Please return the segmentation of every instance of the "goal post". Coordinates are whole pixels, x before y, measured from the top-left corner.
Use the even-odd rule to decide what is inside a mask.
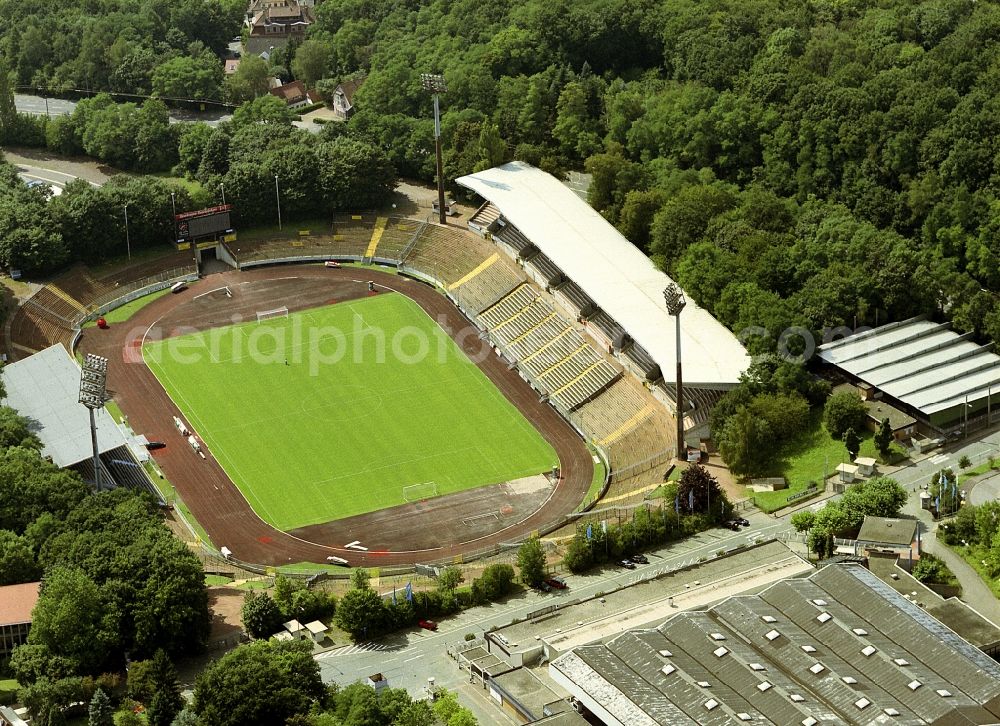
[[[435,482],[429,481],[424,483],[409,485],[402,487],[402,493],[405,501],[410,502],[420,501],[432,498],[438,496],[438,490]]]
[[[256,314],[258,323],[269,319],[281,317],[288,318],[289,312],[287,306],[264,311],[257,311]]]

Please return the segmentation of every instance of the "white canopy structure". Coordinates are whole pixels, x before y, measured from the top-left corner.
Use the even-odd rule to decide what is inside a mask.
[[[614,319],[660,366],[665,384],[675,384],[675,325],[665,306],[662,291],[673,281],[591,207],[552,175],[523,162],[513,162],[455,180],[490,202],[601,309]],[[735,385],[750,363],[749,355],[734,335],[716,319],[689,299],[680,319],[684,385],[709,389],[726,389]]]
[[[62,344],[55,345],[4,367],[2,375],[7,392],[7,404],[29,419],[33,430],[43,445],[42,453],[47,456],[59,467],[67,467],[90,459],[93,453],[88,409],[79,402],[80,368]],[[99,453],[108,452],[127,445],[127,441],[119,428],[104,408],[95,410]]]

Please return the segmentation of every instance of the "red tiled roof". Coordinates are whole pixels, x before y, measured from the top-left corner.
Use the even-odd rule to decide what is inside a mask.
[[[307,93],[304,84],[300,81],[293,81],[293,82],[270,89],[270,93],[281,98],[290,104],[308,100]]]
[[[0,587],[0,626],[31,622],[31,613],[39,597],[40,582],[34,582]]]

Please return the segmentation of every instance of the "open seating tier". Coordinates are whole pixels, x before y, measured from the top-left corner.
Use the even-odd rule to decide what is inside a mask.
[[[12,352],[15,358],[21,358],[31,354],[27,351],[36,352],[57,343],[63,343],[68,350],[71,348],[74,332],[71,328],[61,324],[42,314],[30,306],[20,306],[12,317],[10,335],[15,348]]]
[[[427,224],[421,232],[405,261],[407,266],[432,277],[444,285],[450,285],[460,280],[485,261],[495,250],[480,238],[469,232],[433,224]]]
[[[54,318],[58,321],[64,321],[67,327],[71,327],[76,321],[82,319],[86,312],[84,306],[71,298],[61,290],[47,285],[38,290],[25,304],[36,308],[42,313]]]
[[[529,285],[523,284],[516,288],[480,314],[480,323],[487,329],[492,329],[510,319],[532,303],[538,296],[537,292]]]
[[[404,254],[414,240],[425,223],[408,219],[390,218],[387,222],[374,254],[374,259],[396,262],[402,261]]]
[[[512,291],[516,287],[524,281],[518,271],[503,258],[498,256],[496,261],[468,280],[455,290],[455,295],[463,308],[478,313],[488,308]]]
[[[332,244],[338,256],[363,258],[372,238],[373,231],[375,227],[375,218],[363,215],[356,215],[356,217],[339,218],[334,222]]]

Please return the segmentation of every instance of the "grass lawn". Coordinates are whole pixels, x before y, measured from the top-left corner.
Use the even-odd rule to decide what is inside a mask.
[[[581,503],[577,508],[579,512],[585,504],[593,500],[600,492],[604,484],[606,474],[606,470],[602,460],[591,450],[592,455],[594,459],[594,469],[591,484]]]
[[[990,461],[986,460],[976,467],[969,468],[961,471],[959,475],[958,482],[960,485],[966,480],[971,477],[986,473],[991,470]],[[994,462],[992,469],[1000,469],[1000,460]]]
[[[404,487],[432,482],[438,496],[548,471],[558,461],[553,449],[488,379],[417,305],[402,295],[384,294],[370,298],[148,344],[142,350],[148,365],[259,516],[279,529],[290,529],[404,504]]]
[[[110,324],[118,324],[126,322],[141,309],[147,305],[164,296],[170,294],[170,288],[155,292],[137,299],[104,314],[105,320]],[[84,325],[84,329],[89,328],[96,327],[96,321],[89,321]]]
[[[964,546],[960,545],[946,545],[955,553],[964,559],[979,575],[982,580],[991,591],[995,597],[1000,598],[1000,579],[994,578],[991,573],[982,563],[990,553],[987,549],[977,545]]]
[[[232,582],[232,578],[219,575],[205,574],[205,582],[206,586],[226,585]]]
[[[787,489],[774,492],[754,493],[748,490],[758,507],[767,512],[774,511],[786,504],[788,496],[804,490],[813,482],[821,484],[827,476],[832,475],[839,464],[848,461],[849,455],[842,441],[833,438],[822,425],[822,411],[818,409],[812,412],[808,428],[795,439],[787,443],[773,454],[771,469],[763,477],[784,477],[789,485]],[[862,433],[861,456],[877,457],[873,441],[873,433],[867,430]]]
[[[198,194],[203,190],[203,186],[200,182],[182,177],[175,176],[168,172],[159,172],[151,174],[163,179],[170,184],[180,189],[186,190],[192,196]]]

